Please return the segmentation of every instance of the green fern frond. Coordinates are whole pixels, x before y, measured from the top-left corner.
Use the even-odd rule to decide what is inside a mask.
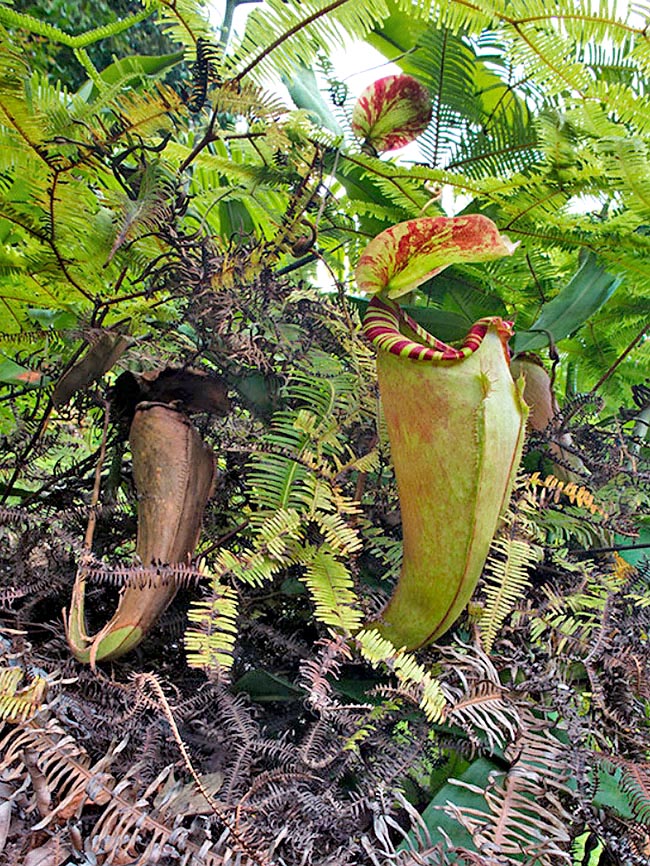
[[[486,2],[474,3],[470,6],[463,4],[441,4],[428,2],[429,12],[428,18],[435,27],[449,30],[453,34],[459,34],[464,32],[474,35],[479,35],[482,31],[495,27],[498,19],[494,4]],[[401,1],[399,6],[412,8],[412,4]]]
[[[263,449],[255,456],[251,466],[249,479],[263,508],[291,508],[312,514],[316,510],[330,511],[333,491],[331,484],[338,470],[334,457],[343,451],[344,445],[336,419],[336,414],[354,387],[354,379],[347,374],[335,375],[333,379],[322,378],[322,369],[319,378],[308,378],[303,374],[296,375],[285,389],[287,400],[297,404],[296,409],[275,412],[271,428],[263,438]]]
[[[364,530],[365,550],[382,563],[382,574],[387,581],[396,580],[400,572],[403,558],[403,547],[401,539],[394,539],[387,536],[383,529],[376,527],[369,527]]]
[[[633,593],[629,593],[624,597],[633,603],[637,608],[642,609],[650,609],[650,594]]]
[[[574,54],[573,42],[563,37],[557,30],[550,27],[550,16],[546,13],[547,29],[529,27],[520,33],[520,38],[513,40],[511,59],[515,66],[521,65],[525,74],[533,78],[544,91],[547,97],[559,95],[568,87],[583,96],[587,94],[591,81],[591,76],[581,63],[571,59]]]
[[[259,551],[240,557],[229,551],[220,551],[216,558],[212,568],[213,573],[220,577],[231,575],[250,585],[262,585],[270,580],[280,570],[281,566],[277,561]]]
[[[314,516],[314,521],[323,535],[328,546],[339,555],[350,555],[360,550],[362,543],[357,531],[347,523],[338,512],[327,513],[318,511]]]
[[[440,682],[421,665],[417,662],[412,654],[404,650],[396,650],[391,642],[381,637],[378,631],[365,629],[357,634],[355,640],[362,656],[374,667],[384,666],[406,687],[416,695],[420,706],[430,722],[439,722],[443,717],[447,703]]]
[[[268,515],[251,516],[251,524],[256,528],[256,542],[260,550],[281,564],[286,564],[291,560],[294,546],[300,535],[300,516],[296,511],[281,509],[276,509]]]
[[[262,507],[270,509],[277,508],[301,510],[310,509],[314,498],[313,482],[310,478],[307,469],[294,460],[279,454],[265,454],[263,458],[259,457],[251,469],[249,476],[249,480],[254,489],[259,502]],[[276,427],[274,434],[278,432]]]
[[[347,212],[351,216],[366,216],[382,221],[387,227],[403,220],[410,212],[410,208],[406,215],[404,209],[392,204],[388,201],[382,204],[375,202],[365,202],[359,199],[353,199],[347,203],[343,203]],[[345,234],[345,227],[342,232]]]
[[[615,571],[607,575],[589,574],[585,565],[581,565],[582,571],[581,588],[569,595],[559,594],[549,587],[544,588],[548,601],[543,610],[531,619],[531,640],[537,641],[547,636],[552,638],[557,644],[558,652],[563,651],[567,645],[571,645],[584,652],[601,628],[608,601],[612,595],[620,591],[627,579]]]
[[[113,37],[134,26],[149,17],[150,11],[146,9],[77,35],[72,35],[34,16],[10,8],[6,3],[1,3],[0,8],[0,24],[12,28],[16,28],[66,46],[72,49],[80,49],[85,48],[99,41]]]
[[[307,587],[315,603],[315,612],[318,619],[327,625],[335,628],[345,634],[350,634],[358,631],[363,619],[363,613],[356,606],[358,600],[350,573],[344,564],[331,553],[326,550],[321,549],[308,559],[305,568],[305,574],[301,579]]]
[[[44,144],[47,137],[47,132],[42,111],[34,101],[27,99],[25,91],[28,86],[29,77],[27,68],[21,58],[16,56],[15,52],[8,50],[6,54],[3,49],[9,49],[8,40],[0,39],[0,46],[3,56],[0,60],[0,122],[7,130],[11,130],[14,146],[20,148],[27,147],[43,164],[48,165]]]
[[[165,133],[174,130],[174,115],[184,115],[185,110],[178,94],[170,87],[156,82],[149,91],[138,92],[131,89],[127,94],[123,94],[116,100],[114,109],[118,117],[121,137],[130,133],[145,139],[158,138]]]
[[[632,207],[645,220],[650,213],[650,174],[648,170],[649,149],[647,141],[630,136],[620,137],[604,140],[599,147],[605,163],[606,174],[612,184],[618,191],[626,207]]]
[[[503,178],[516,173],[526,172],[541,160],[537,128],[530,116],[527,108],[518,100],[515,109],[511,109],[510,116],[503,118],[501,112],[494,116],[486,115],[479,131],[469,130],[463,134],[446,166],[450,170],[459,170],[474,178],[483,178],[491,176],[499,176]]]
[[[221,582],[212,574],[208,596],[193,602],[188,610],[188,620],[190,624],[185,632],[184,641],[189,666],[210,671],[227,670],[233,665],[233,651],[237,635],[238,598],[235,589]],[[207,576],[211,575],[205,570]]]
[[[148,14],[156,12],[162,29],[172,41],[181,43],[192,54],[199,38],[210,39],[214,37],[205,10],[205,4],[200,0],[142,0]]]
[[[493,647],[494,641],[506,618],[525,595],[529,585],[528,572],[543,554],[542,549],[526,540],[507,536],[503,536],[494,540],[486,565],[485,588],[485,602],[478,623],[485,651],[489,653]]]
[[[640,134],[647,135],[650,128],[649,108],[650,100],[648,94],[638,94],[637,89],[623,83],[619,80],[605,81],[598,79],[593,86],[593,100],[582,106],[585,126],[589,131],[600,136],[622,136],[622,125],[629,125]]]
[[[430,28],[425,31],[420,38],[410,62],[418,79],[428,88],[432,98],[433,120],[426,133],[418,141],[429,165],[436,167],[446,162],[448,154],[454,151],[465,137],[469,127],[479,122],[481,118],[480,104],[477,100],[477,90],[475,82],[475,71],[477,59],[469,44],[461,36],[444,29]]]
[[[251,154],[249,160],[232,159],[228,152],[224,143],[217,141],[213,152],[203,150],[196,158],[194,162],[195,169],[199,174],[195,188],[206,194],[206,188],[211,172],[217,177],[229,178],[232,185],[243,183],[247,185],[258,183],[262,176],[261,169]],[[176,141],[170,141],[167,146],[164,154],[176,163],[181,164],[190,155],[192,148],[186,144]],[[221,185],[216,182],[208,192],[214,197],[214,188]]]
[[[117,234],[109,255],[109,261],[123,244],[136,238],[143,233],[153,231],[170,220],[171,208],[176,193],[175,180],[168,170],[160,161],[156,160],[146,165],[139,175],[137,196],[135,199],[122,195],[120,201],[121,218],[117,226]]]
[[[303,0],[299,3],[280,0],[267,0],[263,9],[255,9],[248,18],[244,37],[229,59],[229,64],[239,81],[249,75],[260,77],[271,75],[283,74],[290,78],[298,64],[311,65],[319,52],[341,44],[344,31],[352,37],[363,38],[376,23],[387,16],[388,11],[384,1],[369,3],[365,0]]]
[[[368,473],[376,471],[379,465],[379,457],[377,449],[373,449],[366,454],[359,456],[353,456],[348,461],[343,464],[336,461],[337,465],[336,471],[338,475],[343,471],[355,470],[362,473]]]

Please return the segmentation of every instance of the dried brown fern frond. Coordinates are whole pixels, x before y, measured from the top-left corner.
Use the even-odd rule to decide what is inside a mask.
[[[2,776],[18,788],[31,786],[31,793],[23,797],[23,807],[27,814],[37,811],[42,819],[34,829],[40,829],[80,815],[85,806],[94,803],[101,805],[109,800],[114,779],[107,771],[119,750],[116,746],[94,764],[86,750],[65,731],[58,719],[44,711],[31,720],[8,730],[0,743]]]
[[[566,784],[568,776],[566,748],[551,732],[548,725],[528,714],[521,734],[505,753],[513,761],[506,773],[496,773],[491,777],[485,790],[463,782],[455,783],[482,796],[486,805],[476,808],[447,803],[445,811],[470,833],[476,850],[483,855],[508,864],[518,862],[522,851],[526,851],[527,863],[531,866],[557,866],[561,863],[571,863],[569,851],[572,815],[561,800],[570,792]]]
[[[441,686],[448,703],[442,716],[447,722],[460,728],[475,748],[489,753],[502,749],[517,739],[522,724],[520,710],[515,701],[501,682],[498,671],[491,660],[481,647],[459,644],[441,649],[446,663]]]
[[[324,714],[331,708],[337,706],[332,696],[332,683],[330,678],[335,678],[340,672],[342,664],[351,659],[351,650],[344,636],[338,635],[320,641],[315,645],[319,648],[317,658],[304,661],[301,666],[301,683],[307,690],[307,702],[315,711]]]
[[[172,766],[164,767],[149,784],[142,783],[147,774],[140,763],[132,763],[124,775],[114,768],[127,741],[114,745],[95,763],[83,747],[66,731],[59,719],[42,714],[34,720],[11,729],[0,743],[0,775],[4,784],[9,784],[18,815],[24,822],[35,810],[40,818],[24,834],[26,844],[32,834],[46,832],[65,851],[72,856],[74,839],[61,831],[62,825],[74,825],[76,846],[107,864],[121,864],[127,860],[143,865],[165,856],[185,855],[187,864],[222,866],[232,854],[226,839],[213,843],[208,829],[214,818],[211,800],[223,781],[223,773],[197,776],[200,787],[193,781],[188,784],[176,780]],[[264,863],[262,855],[240,858],[242,863]],[[208,820],[198,821],[198,815]]]
[[[204,863],[208,866],[222,866],[228,848],[220,850],[211,844],[199,822],[181,821],[196,816],[211,814],[211,807],[194,783],[184,784],[176,782],[171,766],[166,768],[142,791],[137,779],[141,767],[135,765],[129,775],[121,779],[112,789],[105,809],[87,836],[87,850],[105,859],[107,864],[122,863],[127,857],[135,857],[135,862],[143,864],[155,861],[166,853],[181,852],[188,854],[190,863]],[[221,773],[201,777],[201,784],[212,796],[222,783]]]

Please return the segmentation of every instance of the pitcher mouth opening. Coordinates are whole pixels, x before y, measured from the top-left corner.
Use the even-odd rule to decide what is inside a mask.
[[[363,331],[367,339],[380,350],[388,352],[402,358],[435,363],[460,361],[469,356],[478,349],[490,327],[495,329],[502,343],[507,361],[510,357],[508,342],[513,334],[513,323],[498,317],[485,317],[478,320],[470,329],[459,348],[455,348],[433,336],[395,303],[388,299],[375,296],[370,301],[363,323]],[[408,336],[409,332],[418,339],[412,339]]]

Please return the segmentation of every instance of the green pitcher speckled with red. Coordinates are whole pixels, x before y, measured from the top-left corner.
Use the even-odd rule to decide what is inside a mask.
[[[403,566],[393,596],[377,621],[369,624],[398,647],[417,648],[439,637],[454,623],[467,603],[482,572],[499,519],[507,505],[521,455],[528,411],[522,398],[523,380],[514,383],[510,370],[507,343],[512,333],[510,323],[493,316],[476,321],[459,348],[446,345],[425,331],[388,296],[393,288],[402,294],[413,276],[417,282],[455,261],[472,261],[473,249],[477,259],[495,258],[513,250],[488,219],[478,217],[454,221],[441,217],[418,222],[418,230],[439,235],[421,248],[425,257],[418,263],[418,249],[411,244],[406,223],[386,237],[390,248],[382,250],[379,235],[368,247],[379,263],[376,286],[380,290],[370,302],[364,321],[364,333],[378,350],[377,367],[381,400],[388,430],[399,495],[403,532]],[[373,282],[372,263],[366,254],[361,273],[366,286]],[[406,262],[399,255],[407,250]]]

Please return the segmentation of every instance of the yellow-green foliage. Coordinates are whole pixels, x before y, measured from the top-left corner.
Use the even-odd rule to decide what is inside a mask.
[[[393,644],[384,638],[375,629],[364,629],[356,638],[357,644],[362,656],[374,667],[385,666],[398,680],[402,686],[411,691],[429,720],[435,722],[442,718],[446,704],[445,697],[439,682],[424,666],[417,662],[413,654],[403,649],[396,650]]]
[[[570,645],[585,648],[601,627],[609,598],[621,589],[627,579],[618,568],[605,575],[593,574],[584,566],[584,578],[581,587],[569,595],[550,586],[544,588],[548,601],[543,611],[531,619],[531,636],[534,641],[551,640],[561,653]]]
[[[238,630],[237,624],[238,604],[237,592],[230,586],[219,582],[218,578],[206,571],[206,575],[210,580],[207,597],[193,603],[188,614],[189,625],[186,630],[184,639],[188,664],[192,667],[227,671],[232,664],[232,653]]]
[[[537,562],[543,554],[542,548],[523,538],[513,538],[506,535],[495,539],[486,565],[484,590],[485,602],[479,620],[480,633],[486,652],[490,652],[501,627],[507,617],[524,596],[529,585],[528,573],[531,567]]]
[[[36,714],[44,702],[48,684],[46,679],[38,675],[22,688],[18,688],[24,677],[24,671],[18,666],[0,668],[0,721],[25,722]]]

